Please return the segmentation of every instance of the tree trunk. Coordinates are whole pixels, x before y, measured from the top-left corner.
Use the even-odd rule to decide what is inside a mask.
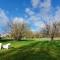
[[[53,35],[51,38],[51,42],[53,39]]]
[[[51,41],[55,40],[54,39],[54,32],[51,36]]]

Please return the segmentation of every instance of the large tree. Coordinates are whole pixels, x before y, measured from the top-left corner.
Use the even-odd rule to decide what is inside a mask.
[[[11,37],[15,39],[20,40],[23,38],[21,37],[25,37],[26,33],[29,29],[28,24],[24,21],[20,22],[12,22],[8,23],[8,26]]]
[[[54,39],[54,35],[56,38],[57,35],[55,34],[59,33],[60,29],[59,31],[60,26],[58,22],[52,22],[49,24],[45,24],[46,27],[43,29],[45,29],[45,33],[47,34],[44,35],[48,35],[46,36],[51,38],[52,41]]]

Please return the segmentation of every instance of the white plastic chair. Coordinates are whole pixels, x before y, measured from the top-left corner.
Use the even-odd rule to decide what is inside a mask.
[[[0,43],[0,50],[2,47],[2,43]]]
[[[3,46],[4,49],[9,49],[11,46],[11,44],[9,43],[4,45]]]

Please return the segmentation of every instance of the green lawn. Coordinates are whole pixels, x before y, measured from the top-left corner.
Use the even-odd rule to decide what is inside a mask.
[[[31,41],[33,40],[29,41],[25,40],[26,41],[5,41],[7,42],[3,41],[5,42],[1,41],[4,45],[5,44],[9,42],[11,43],[12,48],[8,49],[9,50],[5,49],[0,50],[0,60],[60,60],[60,41],[51,41],[53,42],[49,41]]]

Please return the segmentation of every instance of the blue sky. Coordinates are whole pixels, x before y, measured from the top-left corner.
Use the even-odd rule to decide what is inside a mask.
[[[59,15],[60,11],[60,0],[0,0],[0,33],[4,32],[4,30],[6,26],[7,21],[10,20],[8,21],[13,20],[18,21],[19,20],[23,20],[29,23],[33,31],[38,30],[41,28],[42,28],[46,25],[44,25],[44,20],[46,23],[49,22],[50,19],[51,21],[55,19],[56,21],[59,17],[59,21],[60,19]]]
[[[9,12],[8,16],[9,14],[9,18],[11,16],[15,17],[13,16],[24,16],[24,12],[26,11],[24,11],[26,7],[29,7],[30,3],[28,0],[24,1],[26,0],[0,0],[0,8],[4,9],[4,10]]]

